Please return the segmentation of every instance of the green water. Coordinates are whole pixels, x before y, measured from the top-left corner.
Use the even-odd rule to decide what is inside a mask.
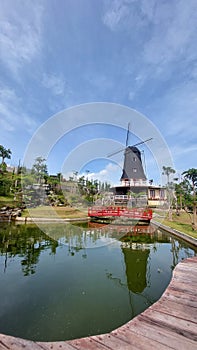
[[[144,310],[159,298],[169,283],[174,266],[183,259],[195,255],[195,251],[186,244],[172,237],[160,230],[154,231],[151,226],[140,228],[140,232],[133,232],[131,227],[118,229],[111,226],[87,227],[87,225],[53,224],[43,226],[45,233],[37,227],[29,224],[16,225],[0,224],[0,332],[7,334],[34,340],[49,341],[66,340],[91,335],[108,332],[120,326]]]

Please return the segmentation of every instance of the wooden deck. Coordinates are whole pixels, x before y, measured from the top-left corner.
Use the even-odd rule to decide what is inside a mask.
[[[161,350],[165,349],[192,350],[197,349],[197,257],[184,260],[177,265],[173,273],[173,277],[170,284],[160,299],[160,300],[132,320],[121,327],[107,334],[88,337],[75,340],[56,342],[34,342],[0,334],[0,350],[6,350],[10,349],[15,350],[29,349],[34,350],[61,350],[113,350],[128,350],[137,349],[146,350],[158,349]]]

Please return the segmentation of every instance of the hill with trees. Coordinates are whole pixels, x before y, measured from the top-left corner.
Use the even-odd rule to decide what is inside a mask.
[[[49,175],[45,158],[37,157],[31,169],[27,169],[19,165],[10,171],[5,161],[7,159],[11,159],[11,151],[0,144],[0,155],[1,159],[0,168],[0,207],[17,207],[23,209],[27,207],[35,207],[39,205],[67,206],[86,207],[100,198],[102,192],[107,192],[110,188],[110,184],[106,182],[102,183],[97,180],[91,180],[87,177],[81,176],[76,172],[68,179],[64,179],[61,173],[54,175]],[[172,211],[176,209],[176,214],[180,216],[180,212],[185,211],[191,219],[192,230],[197,230],[197,169],[193,168],[186,170],[182,173],[182,180],[178,182],[177,177],[170,181],[170,177],[175,174],[175,170],[169,167],[163,166],[163,173],[167,178],[166,190],[167,189],[169,207],[168,208],[168,219],[172,221]]]

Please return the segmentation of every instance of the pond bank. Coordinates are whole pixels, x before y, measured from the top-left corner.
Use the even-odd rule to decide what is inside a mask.
[[[56,218],[50,218],[38,217],[39,218],[25,217],[17,216],[13,221],[17,223],[39,223],[48,222],[55,223],[55,222],[59,223],[80,222],[86,222],[90,221],[90,219],[87,215],[87,217],[73,218],[60,218],[62,217]],[[173,235],[177,237],[182,239],[188,243],[193,245],[193,246],[197,247],[197,239],[190,236],[178,230],[174,229],[159,222],[154,220],[151,220],[151,224],[152,224],[159,228],[163,229]],[[11,222],[8,220],[3,220],[3,222]]]
[[[154,220],[151,220],[151,223],[159,228],[163,229],[173,235],[177,237],[182,239],[188,243],[192,244],[193,246],[197,247],[197,239],[194,238],[182,232],[165,225],[162,224]]]
[[[24,349],[41,350],[46,349],[77,350],[86,350],[90,349],[95,350],[110,350],[120,349],[124,350],[145,349],[149,350],[153,348],[162,350],[173,349],[178,350],[185,349],[192,350],[196,349],[197,331],[197,318],[196,314],[197,302],[197,295],[196,291],[197,281],[197,257],[185,259],[174,268],[172,280],[160,299],[146,310],[124,325],[109,333],[72,340],[67,341],[47,342],[35,342],[0,334],[0,349],[5,350],[20,350]]]
[[[22,223],[51,222],[57,222],[61,223],[72,222],[86,222],[90,221],[90,219],[87,215],[87,217],[79,218],[63,218],[65,219],[59,218],[40,218],[22,217],[18,217],[14,220],[17,222]],[[168,226],[162,224],[154,220],[151,220],[151,224],[152,224],[159,228],[159,227],[172,234],[177,237],[178,237],[191,244],[197,247],[197,239],[194,238],[182,232],[175,229],[171,228]]]
[[[45,222],[59,222],[57,223],[66,222],[86,222],[90,219],[88,217],[80,218],[47,218],[42,217],[44,218],[21,217],[17,217],[15,221],[15,222],[28,223]]]

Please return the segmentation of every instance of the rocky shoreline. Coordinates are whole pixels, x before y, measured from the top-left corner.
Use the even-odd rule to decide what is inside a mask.
[[[22,211],[22,209],[18,208],[11,208],[8,206],[6,207],[2,207],[0,210],[0,221],[14,221],[18,218],[21,217]]]

